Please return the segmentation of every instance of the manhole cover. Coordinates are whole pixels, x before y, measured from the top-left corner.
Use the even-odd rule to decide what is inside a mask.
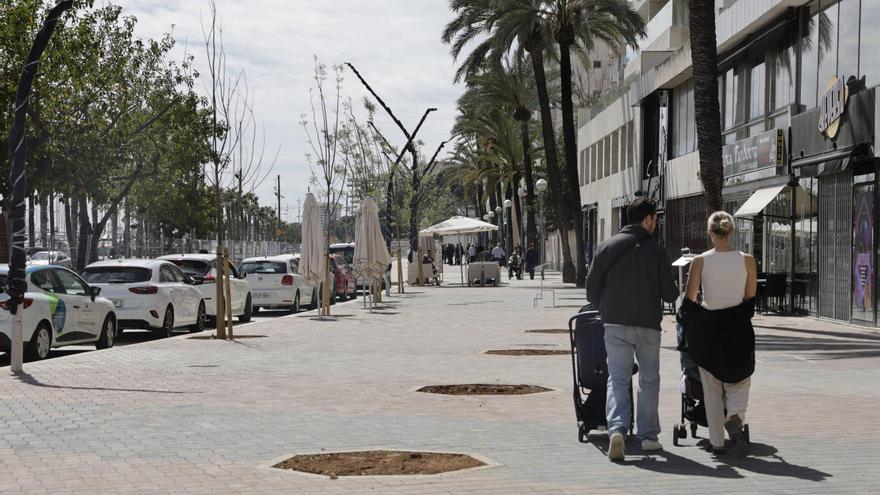
[[[266,338],[269,336],[263,335],[234,335],[234,340],[247,339]],[[188,337],[188,339],[199,340],[223,340],[221,339],[217,339],[215,335],[209,335],[207,336],[196,336]]]
[[[456,384],[452,385],[434,385],[422,387],[418,392],[449,395],[524,395],[540,393],[551,391],[552,390],[544,387],[529,385],[484,384]]]
[[[488,355],[513,356],[539,356],[562,355],[570,355],[572,351],[555,349],[502,349],[498,350],[489,350],[484,353]]]
[[[273,466],[274,468],[285,469],[329,476],[333,478],[341,476],[425,475],[429,475],[480,467],[486,464],[474,458],[463,454],[395,451],[361,451],[304,455],[298,455]]]
[[[568,334],[570,330],[566,329],[535,329],[533,330],[526,330],[525,333],[551,334]]]

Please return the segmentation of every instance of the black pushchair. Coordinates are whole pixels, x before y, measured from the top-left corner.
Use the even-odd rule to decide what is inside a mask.
[[[598,312],[592,305],[587,305],[569,320],[569,330],[572,353],[573,387],[573,396],[578,427],[578,438],[580,442],[588,442],[590,431],[598,429],[607,430],[606,402],[608,375],[606,350],[604,340],[604,327]],[[634,365],[633,374],[637,374],[638,366]],[[632,407],[632,388],[630,388],[630,402]],[[633,421],[628,430],[633,432]],[[631,418],[634,418],[634,410],[631,409]]]
[[[681,393],[681,420],[672,426],[673,445],[679,446],[679,440],[687,438],[688,425],[692,439],[697,437],[698,426],[708,427],[702,385],[698,366],[692,359],[687,351],[687,341],[683,327],[678,323],[677,328],[677,349],[680,353],[681,371],[680,389]],[[748,424],[744,424],[743,430],[746,440],[750,441]]]

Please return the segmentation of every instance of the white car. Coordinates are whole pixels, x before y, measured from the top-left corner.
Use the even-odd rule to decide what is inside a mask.
[[[195,281],[171,262],[160,260],[109,260],[93,263],[84,269],[82,276],[89,284],[102,288],[104,296],[114,304],[120,328],[136,328],[149,329],[163,336],[171,336],[175,328],[188,327],[191,332],[204,331],[206,316],[206,304]]]
[[[206,308],[206,315],[210,318],[216,318],[216,255],[206,254],[179,254],[163,256],[157,259],[169,261],[174,264],[187,275],[195,280],[205,302]],[[229,263],[228,268],[230,272],[230,285],[232,304],[232,313],[241,322],[248,322],[252,319],[253,307],[250,285],[233,264]]]
[[[303,307],[315,308],[318,304],[320,295],[317,284],[306,282],[300,274],[298,269],[299,263],[295,255],[288,254],[271,257],[257,257],[244,260],[239,266],[239,270],[249,283],[252,292],[254,312],[264,309],[286,309],[292,312],[297,312]]]
[[[328,267],[328,271],[325,280],[330,281],[329,288],[330,292],[329,297],[331,306],[336,303],[336,296],[335,277],[332,270],[332,267]],[[306,286],[312,288],[317,291],[317,296],[319,299],[322,297],[323,285],[322,283],[305,281]],[[301,253],[296,253],[292,255],[293,260],[297,267],[297,271],[301,260]],[[318,303],[312,306],[313,309],[317,307]]]
[[[26,277],[28,286],[23,305],[23,338],[25,355],[28,359],[37,360],[46,358],[51,348],[92,343],[99,349],[112,348],[117,334],[117,320],[113,305],[108,299],[99,296],[101,289],[89,285],[73,272],[62,266],[27,266]],[[8,295],[3,292],[0,296],[0,350],[11,351],[11,333],[15,318],[8,310]],[[5,286],[9,269],[5,264],[0,266],[0,286]]]
[[[72,268],[72,260],[66,253],[59,251],[41,251],[35,253],[29,258],[28,263],[34,265],[53,265],[62,266],[68,268]]]

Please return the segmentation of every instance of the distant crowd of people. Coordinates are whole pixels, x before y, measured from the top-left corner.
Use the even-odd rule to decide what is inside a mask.
[[[500,266],[508,268],[510,278],[522,279],[524,273],[528,273],[533,280],[534,274],[540,263],[540,256],[534,245],[530,244],[528,250],[524,252],[522,246],[516,245],[509,258],[501,242],[489,249],[481,243],[477,244],[468,244],[466,248],[459,244],[449,243],[442,247],[443,262],[449,265],[460,265],[464,262],[469,263],[480,261],[496,261]]]

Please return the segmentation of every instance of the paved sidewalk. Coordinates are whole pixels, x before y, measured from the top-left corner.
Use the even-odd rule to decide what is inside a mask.
[[[678,366],[671,318],[663,335],[661,414],[665,451],[655,455],[641,454],[635,441],[629,443],[626,464],[608,463],[602,436],[593,444],[578,444],[571,395],[570,359],[566,356],[518,357],[482,355],[487,349],[532,348],[568,349],[567,335],[524,333],[528,330],[565,328],[568,317],[583,304],[583,291],[564,287],[552,276],[548,283],[557,288],[557,308],[532,308],[538,281],[518,281],[500,288],[407,288],[407,294],[390,298],[382,310],[370,315],[357,301],[332,307],[337,317],[325,322],[306,314],[242,326],[237,332],[268,336],[233,343],[175,338],[26,364],[27,376],[0,375],[0,493],[293,493],[506,494],[517,493],[628,494],[665,493],[880,493],[880,435],[876,428],[880,398],[880,333],[807,319],[757,317],[759,353],[749,418],[754,457],[731,463],[718,462],[691,439],[673,448],[669,426],[679,417]],[[375,477],[331,479],[269,469],[272,462],[292,454],[375,448],[474,453],[493,462],[489,469],[424,477]],[[447,397],[413,392],[423,385],[477,382],[543,385],[554,392],[518,397]]]

